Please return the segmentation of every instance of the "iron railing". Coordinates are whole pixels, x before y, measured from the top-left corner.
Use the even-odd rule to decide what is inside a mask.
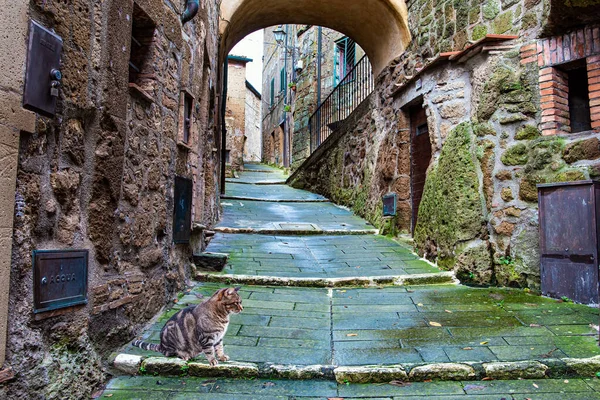
[[[365,55],[347,74],[339,84],[318,108],[309,120],[311,137],[311,153],[315,151],[327,138],[330,134],[336,130],[339,126],[352,112],[364,100],[369,96],[374,89],[374,82],[371,64]]]

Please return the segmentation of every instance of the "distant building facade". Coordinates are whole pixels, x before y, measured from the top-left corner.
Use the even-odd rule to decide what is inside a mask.
[[[246,64],[253,60],[240,56],[228,55],[227,98],[225,120],[227,130],[226,153],[227,170],[230,175],[234,171],[243,170],[244,161],[253,161],[257,162],[261,160],[261,133],[256,128],[256,121],[260,119],[261,110],[259,105],[261,97],[259,92],[246,80]]]
[[[246,80],[245,84],[246,88],[245,124],[245,131],[246,139],[243,154],[244,162],[248,162],[257,163],[262,161],[262,142],[261,119],[262,112],[261,107],[261,102],[262,96],[255,87]]]
[[[265,28],[264,39],[263,91],[262,114],[263,162],[295,169],[310,155],[310,136],[309,119],[319,106],[365,54],[363,50],[351,39],[342,34],[331,29],[308,25],[283,25],[285,26]],[[276,43],[274,30],[282,30],[286,33],[281,44]]]

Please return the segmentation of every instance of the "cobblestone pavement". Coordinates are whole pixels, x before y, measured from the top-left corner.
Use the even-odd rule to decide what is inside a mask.
[[[208,367],[202,355],[189,364],[126,345],[121,354],[134,357],[134,370],[143,376],[118,376],[110,382],[103,396],[115,399],[318,399],[388,399],[411,398],[444,399],[600,399],[600,381],[593,377],[600,369],[600,351],[597,340],[598,309],[536,296],[517,289],[475,288],[452,284],[357,287],[288,287],[287,277],[335,278],[376,276],[436,276],[440,270],[415,256],[407,246],[377,235],[299,234],[292,225],[277,235],[218,233],[207,250],[229,254],[230,258],[224,271],[210,276],[238,281],[245,276],[278,277],[285,280],[270,286],[242,284],[243,313],[233,316],[224,344],[231,361],[216,373]],[[327,203],[311,203],[323,212],[300,211],[307,203],[285,204],[294,212],[282,212],[267,201],[257,201],[247,210],[225,206],[225,215],[221,225],[228,221],[238,223],[241,211],[252,221],[311,222],[321,226],[332,215],[356,225],[369,226],[348,211],[332,214],[337,207]],[[203,282],[182,294],[172,308],[168,309],[139,337],[151,342],[158,342],[158,333],[168,318],[183,307],[197,303],[227,284]],[[238,185],[252,187],[247,193],[260,195],[259,185]],[[263,193],[264,200],[278,191],[271,187]],[[294,193],[295,199],[311,199],[311,194]],[[240,176],[271,173],[247,171]],[[228,185],[228,195],[241,189]]]

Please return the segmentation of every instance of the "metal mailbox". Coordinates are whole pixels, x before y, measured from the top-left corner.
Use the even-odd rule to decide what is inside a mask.
[[[81,304],[87,304],[88,254],[88,250],[35,250],[33,254],[33,279],[34,313],[39,313]]]
[[[30,110],[46,116],[51,117],[55,114],[56,103],[59,93],[59,89],[62,78],[60,70],[60,65],[63,42],[59,36],[40,25],[36,21],[31,21],[30,28],[25,83],[23,98],[23,107]]]
[[[600,183],[588,180],[568,183],[538,185],[541,270],[541,288],[544,295],[557,298],[565,296],[575,301],[586,304],[597,304],[599,300],[599,276],[598,253],[599,247]]]
[[[191,232],[191,214],[192,208],[193,186],[193,180],[177,176],[175,178],[174,205],[173,238],[173,242],[177,244],[186,244],[190,242]]]
[[[385,195],[384,195],[382,199],[383,203],[383,216],[396,216],[397,202],[397,194],[395,193],[390,193]]]

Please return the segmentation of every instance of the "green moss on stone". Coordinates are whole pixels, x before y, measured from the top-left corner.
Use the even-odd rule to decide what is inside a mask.
[[[514,5],[520,1],[521,0],[502,0],[501,4],[503,9],[506,9]]]
[[[481,8],[479,4],[478,4],[470,9],[468,19],[469,17],[469,24],[473,24],[479,21],[481,13]]]
[[[517,140],[528,140],[535,139],[541,136],[540,132],[537,128],[536,126],[530,125],[525,125],[516,133],[515,138]]]
[[[528,149],[526,145],[522,143],[520,143],[510,148],[502,155],[501,160],[503,164],[508,166],[525,165],[528,159]]]
[[[588,139],[578,141],[567,145],[563,152],[563,158],[566,162],[570,164],[582,160],[592,160],[600,158],[600,141],[596,137]]]
[[[505,202],[509,202],[513,200],[514,198],[512,191],[510,188],[506,187],[501,190],[501,197]]]
[[[479,24],[473,28],[472,35],[472,40],[475,41],[479,40],[486,36],[488,31],[487,30],[487,26],[483,24]]]
[[[522,17],[521,24],[521,29],[523,30],[527,30],[536,27],[538,23],[537,18],[537,16],[535,12],[529,11]]]
[[[474,133],[479,137],[488,136],[486,135],[491,135],[495,136],[496,132],[493,128],[489,123],[481,123],[477,124],[474,124],[473,129]]]
[[[519,192],[519,198],[524,201],[531,202],[537,202],[538,194],[536,185],[538,184],[545,183],[545,181],[542,177],[535,175],[526,175],[521,181]]]
[[[499,14],[500,10],[500,6],[497,0],[489,0],[483,5],[482,10],[484,18],[488,20],[492,20]]]
[[[487,121],[501,105],[504,101],[504,95],[513,91],[522,89],[523,87],[516,73],[510,68],[503,66],[498,66],[493,72],[489,80],[485,85],[477,111],[477,115],[479,122]]]
[[[586,179],[585,175],[582,171],[578,170],[566,170],[568,171],[563,171],[556,174],[548,181],[551,182],[557,183],[561,182],[567,182],[584,180]]]
[[[521,113],[514,113],[500,118],[499,119],[499,123],[502,124],[508,124],[516,122],[527,121],[528,117]]]
[[[481,232],[483,224],[482,202],[474,145],[474,137],[470,123],[462,123],[451,131],[442,149],[437,165],[428,173],[421,203],[419,209],[418,221],[415,231],[415,242],[421,254],[429,252],[429,248],[435,246],[439,257],[438,264],[445,263],[447,268],[451,265],[456,243],[472,239],[478,236]]]
[[[458,256],[455,268],[455,272],[458,279],[464,283],[472,283],[480,285],[487,285],[493,283],[493,278],[492,259],[486,243],[479,245],[479,246],[467,249]]]

